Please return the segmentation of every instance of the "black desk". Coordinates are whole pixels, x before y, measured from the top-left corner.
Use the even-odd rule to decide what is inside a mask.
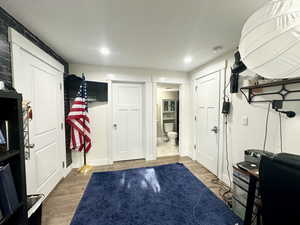
[[[249,183],[248,192],[246,209],[244,221],[244,225],[252,225],[252,218],[254,205],[255,199],[255,195],[257,183],[259,180],[259,174],[258,169],[248,170],[241,169],[237,166],[234,166],[234,170],[235,169],[244,174],[249,176]]]

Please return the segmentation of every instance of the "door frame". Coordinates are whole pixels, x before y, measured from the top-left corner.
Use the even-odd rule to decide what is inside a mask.
[[[153,101],[152,105],[153,109],[152,117],[153,123],[153,141],[152,139],[153,153],[156,160],[157,158],[157,110],[157,97],[158,85],[161,84],[165,84],[178,85],[179,89],[178,88],[179,96],[179,141],[178,152],[180,156],[183,156],[184,154],[182,142],[183,135],[181,134],[183,133],[182,124],[184,119],[183,114],[183,84],[174,82],[154,82],[153,85]]]
[[[141,85],[142,89],[142,97],[141,101],[142,101],[141,105],[142,111],[142,143],[143,149],[142,149],[144,157],[141,159],[146,159],[146,151],[147,147],[146,143],[146,135],[145,137],[146,129],[146,112],[145,108],[146,104],[145,93],[145,83],[143,82],[139,82],[121,81],[113,81],[111,84],[111,113],[112,111],[111,117],[112,117],[110,125],[111,129],[112,133],[113,132],[112,128],[114,124],[113,111],[114,113],[114,105],[113,98],[114,100],[113,91],[113,85],[116,84],[136,84]],[[113,145],[111,145],[111,150],[112,156],[111,154],[112,163],[116,161],[113,156],[115,154],[112,152],[116,150],[113,147]],[[111,138],[113,142],[113,136],[111,132]]]
[[[188,95],[185,85],[188,83],[186,79],[177,78],[173,79],[173,78],[158,77],[146,75],[142,73],[137,75],[130,76],[126,74],[108,74],[108,80],[107,78],[108,88],[108,103],[107,116],[108,120],[107,127],[107,134],[108,143],[107,152],[107,164],[113,164],[112,151],[112,144],[113,140],[112,135],[113,121],[112,112],[113,114],[112,105],[112,83],[115,82],[144,83],[144,102],[145,124],[145,130],[144,135],[145,139],[145,157],[146,161],[156,160],[157,156],[156,149],[156,115],[154,112],[156,105],[156,95],[155,91],[156,83],[168,83],[180,85],[181,97],[181,102],[180,106],[183,112],[183,100],[184,96]],[[182,126],[184,120],[186,122],[190,120],[189,116],[183,117],[183,113],[181,113],[182,118],[181,119],[181,133],[182,137],[187,136],[182,132],[187,129]],[[180,156],[187,156],[189,151],[183,151],[191,146],[185,145],[181,142],[182,147],[180,151]]]
[[[61,117],[57,119],[61,121],[63,128],[65,128],[65,121],[64,114],[65,116],[64,107],[64,87],[63,82],[64,70],[64,66],[59,62],[51,56],[27,39],[22,35],[15,30],[9,26],[8,33],[8,39],[11,45],[12,70],[13,74],[17,68],[14,68],[14,57],[18,57],[15,54],[22,50],[30,54],[34,57],[40,60],[56,70],[61,74],[60,80],[61,86],[61,93],[62,98],[60,100],[60,107],[61,111],[60,113]],[[60,152],[59,157],[62,164],[66,165],[66,158],[65,133],[64,129],[60,129],[59,130],[61,140],[59,142],[59,148],[64,150]],[[70,172],[72,168],[71,166],[67,167],[62,165],[62,178],[67,176]],[[14,75],[13,78],[13,85],[14,83]]]
[[[224,150],[224,122],[225,122],[224,118],[221,113],[222,105],[222,91],[224,87],[224,78],[225,64],[221,63],[215,68],[209,68],[198,73],[194,76],[192,80],[193,94],[193,115],[195,119],[197,115],[197,107],[196,103],[197,99],[197,80],[215,73],[219,73],[219,100],[218,121],[219,127],[218,148],[218,154],[217,173],[217,177],[222,180],[225,181],[226,177],[224,177],[224,164],[225,154],[223,150]],[[193,144],[194,142],[193,152],[192,156],[193,160],[196,160],[197,148],[198,148],[197,129],[197,122],[194,118],[193,123]]]

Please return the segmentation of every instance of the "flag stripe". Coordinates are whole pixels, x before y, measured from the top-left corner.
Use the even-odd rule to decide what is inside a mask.
[[[69,125],[70,125],[71,129],[71,135],[70,148],[77,151],[82,151],[84,148],[86,153],[89,151],[92,145],[91,144],[91,140],[90,136],[91,132],[90,127],[90,121],[88,113],[87,96],[86,88],[86,84],[85,80],[83,80],[80,86],[79,90],[75,99],[72,104],[72,106],[66,120]]]

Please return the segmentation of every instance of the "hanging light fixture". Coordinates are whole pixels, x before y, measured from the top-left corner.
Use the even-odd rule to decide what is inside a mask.
[[[300,77],[300,0],[271,0],[265,4],[262,8],[257,11],[248,19],[243,28],[239,48],[242,60],[247,67],[247,68],[260,75],[267,78],[276,79]]]

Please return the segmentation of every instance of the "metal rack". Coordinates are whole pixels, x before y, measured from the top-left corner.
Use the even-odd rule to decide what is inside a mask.
[[[28,225],[27,217],[27,207],[26,184],[25,166],[24,147],[23,125],[22,112],[22,95],[12,91],[0,91],[0,105],[1,109],[0,114],[0,120],[7,121],[8,125],[8,133],[7,138],[8,142],[7,151],[0,151],[0,165],[5,165],[9,163],[11,168],[12,175],[14,180],[19,202],[19,206],[9,215],[5,215],[0,221],[0,225]]]
[[[291,90],[288,86],[293,84],[297,84],[300,83],[300,78],[297,78],[293,79],[286,79],[278,81],[274,81],[269,83],[247,86],[240,88],[241,93],[245,96],[246,99],[249,104],[254,103],[261,103],[272,102],[273,100],[286,101],[300,101],[300,98],[287,98],[290,94],[295,93],[299,93],[300,95],[300,88],[298,89],[293,89]],[[276,91],[265,92],[263,91],[260,93],[256,93],[255,90],[266,88],[270,88],[271,87],[281,87],[280,90]],[[277,96],[278,98],[270,100],[254,100],[255,98],[260,96]]]

